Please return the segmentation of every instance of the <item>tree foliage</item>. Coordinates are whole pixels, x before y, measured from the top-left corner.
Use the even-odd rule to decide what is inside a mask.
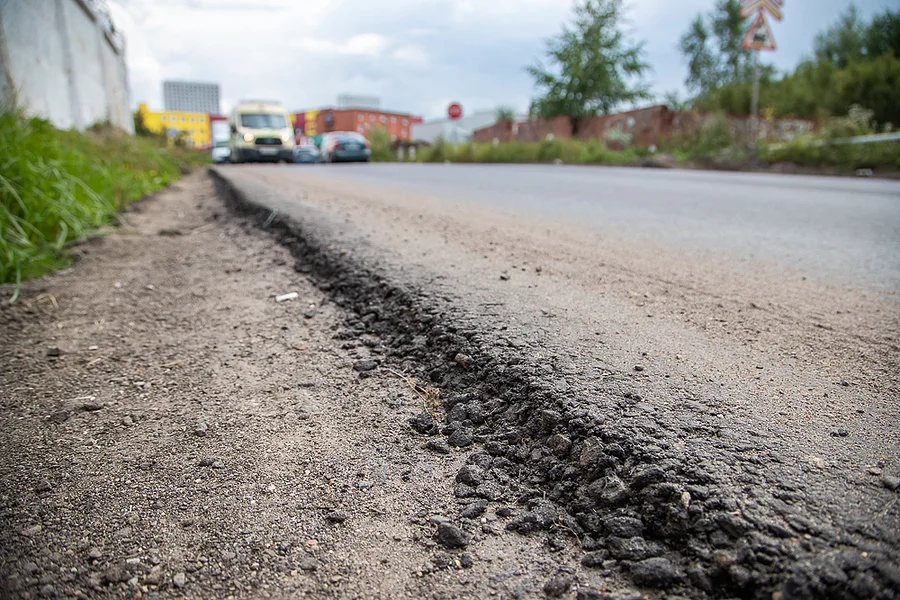
[[[760,106],[763,111],[778,117],[822,118],[835,115],[846,115],[855,104],[871,110],[876,122],[900,124],[900,27],[900,11],[883,11],[866,23],[852,5],[832,26],[815,38],[813,57],[804,60],[791,72],[778,76],[770,66],[763,66],[760,84]],[[698,23],[705,25],[699,16],[682,38],[681,49],[689,64],[688,87],[697,94],[691,104],[702,111],[722,111],[735,114],[749,114],[752,83],[749,77],[725,78],[723,69],[714,72],[717,76],[700,77],[706,72],[701,67],[707,64],[723,65],[721,54],[711,53],[712,59],[705,58],[703,53],[698,51]],[[708,40],[705,48],[711,52],[712,45]]]
[[[686,83],[689,90],[699,94],[705,94],[723,85],[738,83],[749,79],[752,73],[751,67],[752,55],[740,45],[747,25],[741,14],[741,0],[718,0],[714,10],[707,15],[697,15],[679,42],[679,49],[687,60],[689,72]]]
[[[851,63],[862,59],[866,56],[865,41],[867,34],[867,27],[860,17],[859,12],[855,5],[851,5],[832,27],[816,36],[814,44],[814,51],[816,58],[819,62],[832,64],[840,69],[846,67]]]
[[[496,121],[499,122],[512,121],[516,119],[516,112],[514,108],[510,106],[504,105],[497,107],[495,113]]]
[[[582,0],[575,8],[573,23],[564,27],[563,32],[548,41],[546,54],[550,67],[539,62],[527,68],[541,94],[532,101],[531,114],[546,118],[565,116],[570,119],[574,133],[578,133],[584,119],[599,114],[608,113],[622,105],[650,97],[642,76],[650,68],[643,58],[643,44],[631,41],[624,32],[622,26],[623,15],[622,0]]]

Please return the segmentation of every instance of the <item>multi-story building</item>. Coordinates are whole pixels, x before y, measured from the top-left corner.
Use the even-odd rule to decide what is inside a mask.
[[[417,117],[407,113],[388,111],[371,108],[325,108],[294,113],[293,117],[295,131],[298,137],[304,136],[310,137],[333,131],[357,131],[368,138],[372,130],[379,128],[385,129],[394,140],[411,140],[412,125],[422,121],[421,117]]]
[[[220,111],[220,94],[218,84],[178,81],[163,81],[164,107],[166,111],[198,112],[217,115]]]
[[[180,132],[185,132],[191,147],[205,149],[211,146],[210,125],[210,114],[203,112],[169,110],[161,111],[150,111],[145,103],[140,103],[138,109],[143,115],[144,123],[147,128],[156,133],[165,133],[175,139]]]

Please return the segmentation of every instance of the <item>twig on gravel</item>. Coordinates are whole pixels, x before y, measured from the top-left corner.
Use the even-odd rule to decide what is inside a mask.
[[[160,365],[160,368],[169,368],[180,364],[184,362],[184,360],[179,360]]]
[[[201,233],[206,231],[214,227],[216,223],[208,223],[206,224],[198,227],[191,230],[191,234]]]
[[[57,300],[52,294],[45,293],[38,296],[35,300],[36,304],[41,304],[49,302],[56,308],[58,309],[59,307]]]
[[[105,357],[98,357],[98,358],[91,360],[84,366],[89,367],[105,359],[103,358]]]
[[[554,528],[560,528],[565,530],[572,534],[578,542],[579,546],[583,545],[580,537],[574,530],[565,523],[563,517],[558,517],[557,522],[551,525],[551,529]]]
[[[404,380],[413,390],[418,395],[422,398],[425,409],[434,416],[439,404],[440,391],[436,388],[420,386],[414,379],[404,374],[387,367],[384,369]]]
[[[291,346],[293,347],[292,348],[298,351],[304,351],[308,348],[306,346],[302,346],[295,344]]]
[[[885,517],[887,514],[897,502],[898,500],[899,499],[895,498],[893,500],[888,503],[884,510],[877,514],[878,519]]]

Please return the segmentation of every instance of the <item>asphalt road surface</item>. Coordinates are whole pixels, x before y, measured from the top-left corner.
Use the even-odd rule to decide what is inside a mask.
[[[315,175],[374,186],[398,188],[460,201],[562,218],[631,236],[662,238],[704,249],[734,253],[746,258],[770,260],[816,278],[838,278],[853,285],[899,291],[900,287],[900,182],[807,176],[565,166],[501,165],[410,165],[372,164],[317,169]]]
[[[616,560],[613,572],[630,572],[637,584],[671,588],[689,580],[697,589],[742,595],[752,588],[761,597],[779,589],[788,597],[868,597],[897,573],[896,559],[877,560],[880,576],[853,568],[870,543],[896,558],[900,553],[899,479],[900,309],[898,302],[898,185],[887,182],[769,176],[532,166],[348,165],[319,168],[266,166],[218,168],[233,206],[276,228],[349,313],[351,327],[380,335],[401,369],[438,383],[446,399],[448,440],[474,440],[511,461],[486,462],[494,482],[527,481],[528,513],[507,526],[526,534],[564,522],[575,531],[583,549],[601,548]],[[642,524],[624,532],[603,523],[621,516]],[[835,547],[848,559],[835,568]],[[455,495],[464,500],[471,491],[464,485]]]

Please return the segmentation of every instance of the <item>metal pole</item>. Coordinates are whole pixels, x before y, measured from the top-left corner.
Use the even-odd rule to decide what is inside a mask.
[[[754,74],[751,103],[751,123],[753,139],[754,143],[758,141],[759,134],[758,121],[758,102],[760,78],[759,55],[759,51],[754,51]]]

